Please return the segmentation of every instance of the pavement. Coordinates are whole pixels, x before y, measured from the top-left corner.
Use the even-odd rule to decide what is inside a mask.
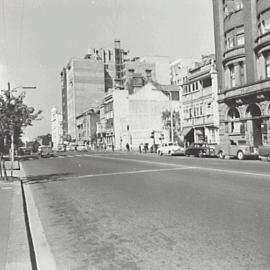
[[[0,252],[0,270],[27,270],[32,269],[31,263],[30,256],[27,233],[25,222],[23,203],[23,199],[20,178],[20,171],[14,171],[13,178],[9,177],[8,181],[4,181],[0,180]],[[10,176],[10,171],[8,171],[8,176]]]

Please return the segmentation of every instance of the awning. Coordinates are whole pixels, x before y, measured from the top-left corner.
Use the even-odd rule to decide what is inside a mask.
[[[189,132],[194,128],[191,127],[186,127],[185,129],[184,127],[180,135],[185,137],[186,136],[187,136]]]

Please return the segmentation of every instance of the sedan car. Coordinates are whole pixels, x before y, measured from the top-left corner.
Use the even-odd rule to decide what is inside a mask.
[[[79,145],[76,147],[76,150],[80,152],[84,152],[88,151],[87,146],[83,144]]]
[[[167,143],[162,143],[162,145],[157,149],[157,153],[160,155],[184,155],[185,153],[185,151],[184,147],[179,146],[177,143],[173,142],[169,142]]]
[[[42,157],[53,157],[54,155],[52,148],[52,147],[46,145],[43,145],[39,146],[38,150],[38,154]]]
[[[186,156],[190,156],[203,157],[214,157],[215,155],[215,150],[212,148],[211,148],[209,144],[205,143],[193,143],[186,149],[185,154]]]

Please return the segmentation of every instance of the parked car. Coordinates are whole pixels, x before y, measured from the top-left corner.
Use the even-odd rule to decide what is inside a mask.
[[[213,157],[215,156],[215,152],[214,148],[212,148],[209,144],[205,143],[193,143],[186,149],[185,154],[186,156],[190,156],[203,157]]]
[[[266,158],[267,161],[270,162],[270,145],[266,145],[262,146],[259,146],[258,148],[258,152],[259,156],[261,159]]]
[[[66,147],[66,151],[75,151],[76,146],[74,145],[67,145]]]
[[[167,143],[162,143],[160,147],[157,149],[157,153],[160,155],[184,155],[185,153],[185,151],[184,147],[179,146],[177,143],[173,142],[169,142]]]
[[[76,148],[76,150],[80,152],[84,152],[88,151],[88,150],[87,146],[83,144],[79,144]]]
[[[215,150],[215,151],[219,158],[223,159],[226,156],[239,158],[237,159],[242,160],[246,158],[258,158],[259,154],[258,155],[258,150],[257,148],[250,145],[246,140],[242,139],[238,140],[230,140],[228,144],[224,144],[216,145]]]
[[[20,156],[27,155],[31,155],[32,152],[32,148],[28,147],[19,147],[18,150],[17,154]]]
[[[38,147],[38,154],[42,157],[50,157],[54,155],[53,152],[52,147],[50,146],[44,145],[42,145]]]

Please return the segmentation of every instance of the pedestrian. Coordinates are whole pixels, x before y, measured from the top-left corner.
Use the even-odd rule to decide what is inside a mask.
[[[114,152],[114,144],[112,144],[112,152]]]
[[[139,148],[139,153],[141,153],[142,152],[141,145],[140,143]]]
[[[131,151],[130,150],[130,147],[128,143],[126,145],[127,152]]]

